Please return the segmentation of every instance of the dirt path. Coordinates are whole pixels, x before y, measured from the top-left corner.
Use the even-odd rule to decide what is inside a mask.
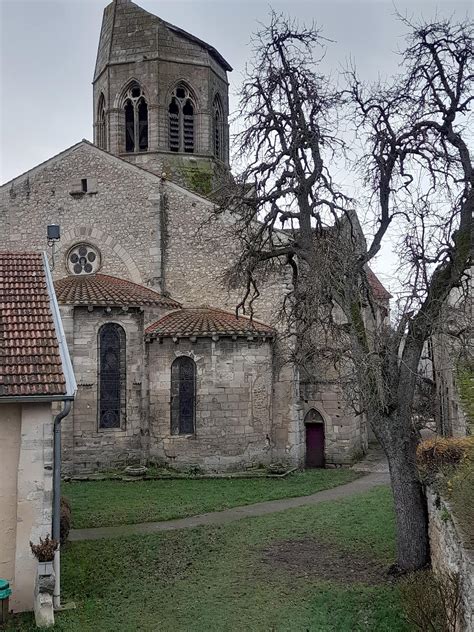
[[[269,501],[231,508],[226,510],[202,514],[185,518],[158,522],[152,522],[128,525],[70,530],[69,541],[91,540],[141,534],[148,534],[157,532],[196,527],[206,525],[220,525],[233,522],[243,518],[261,516],[298,507],[317,504],[321,502],[341,499],[370,490],[373,487],[389,483],[389,475],[384,472],[375,472],[351,482],[337,487],[321,491],[311,495]]]

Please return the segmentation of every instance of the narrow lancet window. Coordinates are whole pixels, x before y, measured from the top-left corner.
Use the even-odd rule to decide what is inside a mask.
[[[101,94],[99,100],[98,104],[97,117],[97,145],[103,149],[107,149],[107,143],[106,120],[105,103],[105,99],[103,94]]]
[[[148,151],[148,107],[142,89],[135,83],[128,89],[124,103],[125,131],[125,152],[130,152]]]
[[[126,414],[126,343],[125,332],[121,326],[115,323],[107,323],[100,328],[98,336],[98,384],[99,388],[98,399],[98,420],[100,429],[115,429],[123,427]]]
[[[214,143],[213,152],[215,157],[221,160],[225,159],[224,158],[224,146],[223,137],[224,133],[223,120],[223,112],[220,98],[216,95],[213,105],[214,121],[213,119],[214,131]]]
[[[174,361],[171,367],[171,434],[193,434],[195,430],[196,385],[196,366],[194,361],[190,358],[186,356],[181,356]]]

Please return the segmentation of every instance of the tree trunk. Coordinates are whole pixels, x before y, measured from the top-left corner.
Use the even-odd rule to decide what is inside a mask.
[[[426,498],[423,487],[420,481],[416,463],[416,449],[417,441],[414,429],[410,434],[409,440],[397,424],[392,422],[390,430],[392,434],[399,434],[395,439],[394,435],[384,447],[388,459],[394,503],[396,520],[397,565],[403,571],[411,571],[422,568],[428,564],[430,557],[428,531],[428,520]],[[400,435],[405,435],[405,441]]]

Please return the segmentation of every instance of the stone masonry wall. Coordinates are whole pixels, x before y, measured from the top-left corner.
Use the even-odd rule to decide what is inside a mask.
[[[228,291],[223,275],[233,262],[238,252],[238,245],[233,234],[232,218],[223,216],[216,221],[209,221],[213,207],[212,203],[189,193],[166,181],[164,188],[163,203],[163,228],[162,232],[164,257],[162,281],[163,287],[177,300],[188,306],[211,305],[233,312],[242,297],[242,290]],[[304,435],[300,411],[297,369],[291,364],[284,365],[289,353],[282,347],[278,352],[278,363],[273,372],[273,429],[272,446],[274,458],[300,466],[304,457]],[[254,304],[254,318],[279,329],[281,325],[279,315],[285,293],[290,287],[291,280],[283,274],[269,279],[259,288],[260,296]]]
[[[67,252],[76,243],[85,241],[100,249],[102,260],[101,272],[141,283],[157,285],[161,274],[159,203],[159,179],[152,175],[131,167],[125,162],[116,159],[83,142],[69,152],[52,160],[42,168],[37,168],[1,187],[0,226],[0,250],[47,250],[46,226],[55,222],[60,225],[62,234],[57,253],[54,277],[59,278],[69,274],[65,265]],[[97,192],[71,195],[71,191],[79,186],[83,177],[88,179]]]
[[[213,207],[212,203],[166,181],[164,188],[163,205],[163,250],[165,254],[164,262],[163,287],[170,293],[172,297],[186,305],[208,305],[222,308],[233,312],[242,297],[242,289],[230,292],[222,276],[235,260],[239,248],[233,233],[234,227],[230,216],[222,216],[216,221],[210,220]],[[280,276],[269,280],[260,288],[261,294],[254,306],[256,319],[273,326],[278,326],[278,316],[286,289],[290,283],[290,278]]]
[[[303,417],[313,408],[320,412],[324,420],[325,440],[325,460],[328,465],[349,465],[360,458],[367,450],[367,427],[361,416],[355,416],[344,396],[341,386],[336,382],[325,382],[327,383],[306,384],[302,385],[301,392],[303,412]]]
[[[432,565],[435,572],[449,572],[458,573],[461,578],[461,592],[464,615],[464,622],[460,622],[458,632],[474,632],[474,550],[468,549],[459,526],[448,505],[434,490],[428,489],[427,497],[429,520],[429,531]]]
[[[200,338],[194,343],[182,338],[177,344],[170,339],[148,345],[150,418],[150,458],[177,467],[201,467],[207,470],[237,469],[271,461],[272,427],[272,343],[220,338],[217,342],[207,338]],[[191,435],[172,435],[170,429],[170,398],[171,364],[180,355],[189,355],[196,363],[196,416],[195,433]]]
[[[91,312],[86,308],[77,307],[72,310],[68,308],[61,310],[78,387],[77,394],[71,413],[62,423],[63,459],[63,474],[87,472],[97,469],[105,469],[146,458],[142,440],[144,433],[144,416],[143,383],[145,379],[143,329],[143,313],[135,308],[125,311],[115,308],[109,312],[98,307]],[[117,323],[125,329],[126,337],[126,416],[120,429],[99,429],[98,421],[98,333],[101,326],[109,322]]]

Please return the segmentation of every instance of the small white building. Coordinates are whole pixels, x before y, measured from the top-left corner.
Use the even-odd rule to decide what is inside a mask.
[[[0,548],[0,577],[8,580],[12,589],[10,607],[16,612],[33,609],[37,562],[30,550],[30,541],[37,543],[40,538],[52,533],[53,493],[53,447],[54,403],[74,399],[76,387],[46,256],[39,253],[0,253]]]

